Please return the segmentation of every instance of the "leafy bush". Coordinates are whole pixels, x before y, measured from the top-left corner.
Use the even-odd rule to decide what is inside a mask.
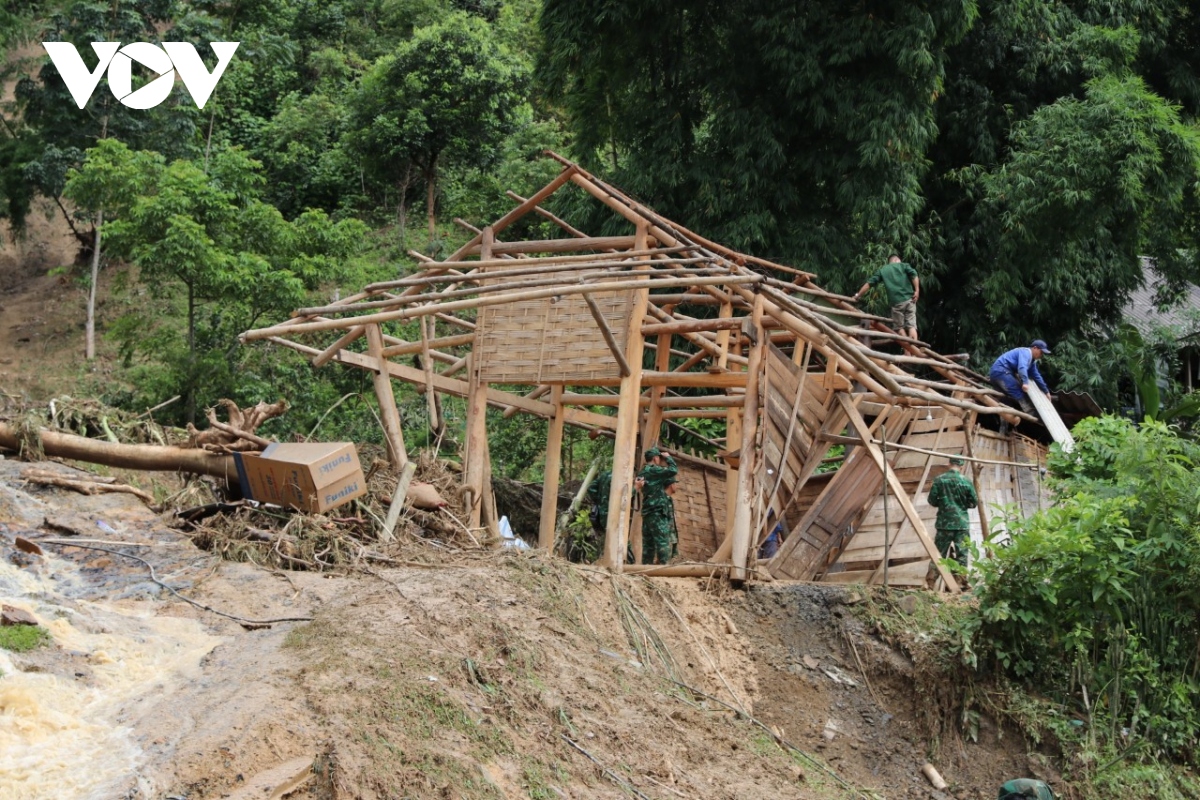
[[[1013,543],[982,562],[975,649],[1012,675],[1027,679],[1088,720],[1092,736],[1125,753],[1188,758],[1194,753],[1200,721],[1197,644],[1200,627],[1200,479],[1196,471],[1200,448],[1161,423],[1149,421],[1140,426],[1113,416],[1088,420],[1075,427],[1076,450],[1068,455],[1056,449],[1049,462],[1056,505],[1026,520],[1009,520]]]

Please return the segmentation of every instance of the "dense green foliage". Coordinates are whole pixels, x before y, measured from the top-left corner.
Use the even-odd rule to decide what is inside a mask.
[[[4,75],[15,83],[15,100],[0,113],[0,213],[18,229],[39,196],[54,202],[80,238],[80,264],[87,262],[97,226],[130,209],[129,197],[101,202],[65,188],[89,149],[106,138],[205,173],[236,147],[262,166],[255,198],[292,222],[315,208],[336,220],[355,217],[386,234],[364,240],[385,276],[410,269],[409,246],[436,254],[465,236],[448,219],[493,219],[512,206],[503,190],[528,194],[558,170],[539,153],[548,146],[573,156],[689,226],[736,247],[811,269],[832,289],[851,289],[892,250],[900,250],[922,273],[921,331],[942,351],[972,351],[981,369],[1001,350],[1040,335],[1057,344],[1046,368],[1056,386],[1094,390],[1109,407],[1145,405],[1117,316],[1130,290],[1144,281],[1138,256],[1154,258],[1164,301],[1197,276],[1200,80],[1193,55],[1200,50],[1200,18],[1184,0],[1029,0],[868,3],[638,3],[627,0],[465,2],[461,0],[267,0],[233,4],[209,0],[46,0],[24,3],[0,2],[5,50],[46,39],[72,40],[90,65],[89,40],[192,41],[211,67],[210,40],[237,40],[241,45],[205,110],[196,109],[182,89],[152,111],[133,111],[114,101],[103,77],[86,109],[76,109],[53,65],[42,55],[6,62]],[[603,232],[594,206],[577,194],[561,197],[562,210],[584,229]],[[509,234],[557,235],[545,220],[529,219]],[[142,252],[147,285],[162,277],[151,262],[165,253]],[[423,210],[426,230],[413,234],[407,216]],[[1180,399],[1169,384],[1161,386],[1164,411]],[[339,276],[322,275],[323,291],[338,290]]]
[[[1187,280],[1198,280],[1200,144],[1195,123],[1200,107],[1200,21],[1192,4],[1175,0],[1006,0],[986,4],[949,0],[931,3],[679,3],[650,6],[630,0],[548,1],[541,21],[547,44],[541,70],[549,90],[570,109],[581,158],[665,213],[732,245],[811,269],[829,287],[848,291],[895,249],[922,273],[921,332],[943,352],[972,351],[984,370],[996,354],[1039,335],[1057,342],[1069,336],[1092,345],[1107,340],[1131,289],[1143,281],[1139,255],[1156,260],[1166,300]]]
[[[1008,520],[1013,542],[981,562],[976,648],[1013,676],[1033,682],[1086,721],[1091,739],[1142,757],[1194,757],[1200,725],[1200,581],[1200,447],[1154,421],[1138,427],[1127,421],[1107,416],[1086,421],[1075,427],[1076,449],[1072,454],[1054,453],[1050,465],[1055,505],[1025,521]]]

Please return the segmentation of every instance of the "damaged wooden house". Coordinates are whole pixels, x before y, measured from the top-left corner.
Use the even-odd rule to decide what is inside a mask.
[[[406,381],[427,396],[430,415],[437,415],[439,394],[467,399],[463,490],[470,493],[470,527],[495,528],[497,516],[492,492],[486,411],[488,406],[549,421],[539,546],[554,547],[564,425],[578,426],[615,439],[604,564],[613,569],[664,575],[727,574],[733,580],[772,578],[924,586],[931,580],[953,593],[959,584],[938,560],[933,541],[933,511],[924,500],[930,484],[955,454],[965,457],[982,500],[977,527],[996,530],[999,504],[1028,516],[1044,502],[1040,474],[1047,446],[1012,430],[1021,421],[1027,431],[1039,420],[1003,404],[985,377],[891,330],[886,319],[858,310],[847,298],[821,289],[815,275],[725,248],[656,213],[575,164],[552,154],[564,167],[555,179],[527,199],[510,193],[516,206],[442,261],[425,259],[415,275],[372,285],[326,306],[298,309],[287,323],[244,333],[244,340],[266,340],[308,354],[316,367],[336,362],[372,372],[391,460],[399,467],[408,460],[391,381]],[[640,555],[640,516],[630,512],[641,455],[668,422],[688,417],[723,420],[724,432],[715,458],[683,457],[675,502],[681,560],[664,568],[624,564],[627,542]],[[618,219],[624,233],[593,237],[542,207],[553,193],[583,191]],[[553,222],[561,237],[520,241],[504,237],[514,222],[531,213]],[[756,559],[760,543],[779,525],[787,536],[770,560]],[[399,337],[397,324],[415,322],[420,336]]]

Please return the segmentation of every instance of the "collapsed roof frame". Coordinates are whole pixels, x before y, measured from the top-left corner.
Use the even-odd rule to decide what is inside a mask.
[[[727,535],[705,566],[631,567],[656,574],[711,574],[714,565],[728,567],[731,580],[744,580],[784,475],[764,466],[760,417],[765,418],[763,386],[768,360],[789,356],[799,379],[783,449],[797,436],[825,445],[807,448],[797,480],[801,485],[813,474],[834,441],[862,446],[893,491],[900,487],[859,407],[864,403],[884,408],[939,406],[973,428],[977,415],[999,415],[1010,422],[1034,418],[997,401],[1001,395],[979,374],[888,327],[890,320],[858,310],[847,297],[823,290],[810,273],[721,247],[659,214],[561,156],[547,152],[565,167],[555,179],[527,199],[508,193],[517,205],[441,262],[413,253],[424,262],[413,276],[373,284],[335,303],[296,310],[288,322],[243,333],[243,341],[267,340],[310,356],[315,367],[335,361],[372,371],[391,461],[397,468],[408,461],[391,379],[406,381],[425,393],[432,419],[437,415],[436,393],[467,398],[465,485],[470,494],[469,528],[496,527],[485,413],[488,405],[550,420],[539,547],[552,548],[564,424],[602,431],[616,439],[604,564],[621,572],[628,542],[640,562],[640,518],[629,519],[634,477],[642,449],[658,442],[663,419],[718,416],[727,420],[726,457]],[[568,183],[579,187],[634,227],[632,235],[591,237],[540,206]],[[504,242],[497,237],[513,223],[534,211],[567,233],[562,239]],[[957,582],[941,565],[930,536],[909,501],[900,504],[948,590],[957,591]],[[813,427],[802,406],[803,387],[810,384],[826,391],[830,419]],[[420,339],[409,341],[384,333],[384,323],[418,320]],[[515,373],[506,370],[505,342],[520,337],[526,357]],[[615,397],[569,392],[570,385],[617,388]],[[702,397],[668,396],[668,389],[700,389],[715,392]],[[525,383],[535,387],[524,396],[489,384]],[[905,367],[924,367],[942,378],[934,381],[914,375]],[[689,307],[715,307],[717,317],[684,314]],[[900,345],[900,354],[875,349],[875,339]],[[420,354],[420,369],[391,359]],[[643,369],[643,353],[655,350],[654,369]],[[312,336],[326,337],[321,348],[297,340]],[[826,363],[823,373],[808,370],[817,355]],[[438,321],[456,329],[451,335],[436,335]],[[616,405],[615,417],[586,408]],[[670,348],[677,339],[693,348],[685,353]],[[350,349],[365,336],[366,353]],[[528,321],[541,319],[541,329],[531,333]],[[685,359],[671,369],[672,353]],[[853,436],[838,435],[847,423]]]

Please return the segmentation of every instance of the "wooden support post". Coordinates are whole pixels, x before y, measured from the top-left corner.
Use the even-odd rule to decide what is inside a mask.
[[[972,478],[978,501],[977,505],[981,527],[981,536],[985,544],[990,533],[990,525],[987,514],[980,476],[984,465],[974,460],[973,439],[975,434],[978,416],[977,412],[971,412],[964,420],[965,453],[971,461]],[[1017,484],[1020,480],[1019,474],[1013,472],[1017,477]]]
[[[466,423],[466,452],[464,460],[465,483],[470,493],[470,503],[467,516],[467,526],[472,529],[477,529],[481,526],[485,486],[485,467],[487,459],[487,432],[486,428],[487,384],[481,380],[482,366],[477,350],[473,348],[469,369],[468,405]],[[490,258],[490,250],[494,240],[494,230],[489,226],[481,232],[481,258]]]
[[[717,344],[720,350],[720,355],[715,365],[722,369],[727,367],[729,351],[729,344],[731,332],[727,329],[722,329],[717,336]],[[732,302],[725,302],[721,304],[719,312],[719,318],[724,319],[731,318],[733,310]]]
[[[433,317],[421,317],[420,322],[422,353],[422,366],[426,376],[426,399],[431,437],[435,436],[440,426],[438,403],[432,377],[434,370],[430,350],[430,340],[436,336],[435,321]]]
[[[408,460],[404,444],[401,422],[391,384],[391,379],[387,359],[382,355],[383,339],[379,324],[366,325],[368,344],[368,354],[375,362],[373,379],[391,464],[396,469],[402,469]]]
[[[863,441],[862,445],[872,457],[878,467],[884,475],[890,489],[896,497],[919,539],[949,591],[957,594],[961,590],[954,577],[941,563],[941,556],[938,552],[925,527],[898,478],[884,459],[878,446],[873,443],[872,433],[858,410],[845,394],[837,393],[837,398],[848,416],[852,425]]]
[[[755,495],[757,454],[755,444],[758,425],[759,405],[759,381],[766,341],[765,332],[762,326],[763,308],[761,297],[756,297],[752,318],[754,340],[749,359],[743,419],[742,442],[734,519],[731,533],[732,549],[731,555],[733,567],[729,578],[736,581],[745,580],[750,550],[754,537],[754,522],[752,518],[757,504]]]
[[[499,517],[493,485],[490,455],[490,446],[485,435],[483,442],[484,454],[483,477],[483,499],[480,506],[481,512],[481,524],[488,531],[490,544],[495,548],[502,546],[502,538],[499,526]]]
[[[719,563],[729,561],[732,545],[732,533],[736,504],[739,469],[726,464],[726,478],[725,482],[726,498],[726,516],[721,544],[710,560]],[[737,452],[743,445],[742,429],[743,417],[743,409],[732,407],[726,413],[726,436],[725,449],[729,452]],[[736,354],[740,354],[740,337],[730,344]],[[746,397],[743,392],[743,407]]]
[[[552,387],[552,397],[551,401],[555,408],[555,414],[549,422],[545,462],[543,492],[540,517],[538,547],[549,552],[554,545],[557,510],[557,499],[560,477],[562,449],[565,416],[562,402],[563,388],[560,384]]]
[[[603,564],[616,572],[622,571],[630,525],[629,515],[632,501],[634,473],[637,457],[637,438],[639,417],[643,350],[643,338],[640,334],[640,328],[649,304],[649,288],[635,290],[633,306],[627,324],[626,359],[631,374],[621,379],[607,528]],[[635,249],[645,249],[648,241],[648,226],[646,221],[638,219]]]
[[[466,422],[466,450],[464,461],[465,484],[470,493],[470,502],[467,518],[467,525],[474,530],[480,527],[484,486],[485,449],[487,445],[486,417],[487,401],[487,386],[480,378],[481,367],[473,353],[469,370],[468,404]]]
[[[648,408],[643,424],[640,438],[643,450],[658,444],[661,426],[664,416],[662,401],[666,390],[666,386],[652,386],[649,393]],[[669,367],[671,334],[667,333],[658,334],[655,363],[656,372],[665,372]],[[642,564],[642,547],[643,541],[642,520],[640,514],[631,522],[630,539],[635,564]],[[692,417],[697,413],[688,409],[687,416]]]

